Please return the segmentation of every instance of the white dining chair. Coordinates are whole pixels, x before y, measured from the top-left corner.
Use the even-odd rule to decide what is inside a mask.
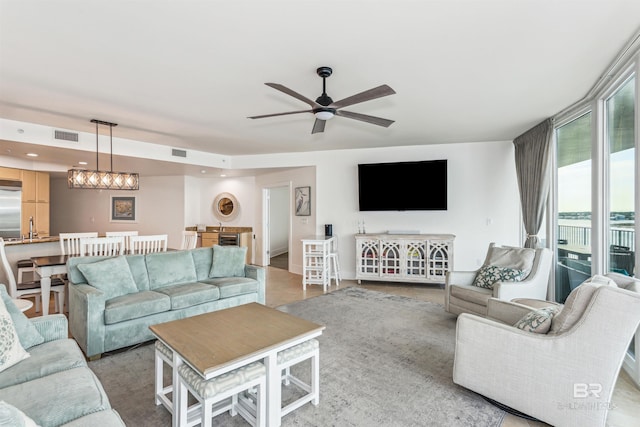
[[[182,238],[183,236],[181,247],[180,249],[183,250],[195,249],[197,245],[197,231],[183,231],[182,234]]]
[[[115,237],[120,236],[124,237],[124,249],[125,253],[130,253],[131,251],[130,237],[132,236],[136,236],[138,235],[138,231],[107,231],[105,234],[106,237]]]
[[[85,238],[98,238],[98,232],[82,232],[80,233],[60,233],[59,236],[60,247],[61,251],[61,255],[81,255],[80,239]]]
[[[113,256],[122,255],[124,251],[124,236],[114,236],[112,237],[80,238],[81,256]]]
[[[4,272],[8,282],[8,292],[11,297],[15,299],[20,298],[31,297],[35,297],[36,312],[39,312],[41,308],[41,284],[39,280],[23,282],[16,282],[14,274],[6,255],[4,239],[0,237],[0,267]],[[52,278],[51,283],[51,291],[56,293],[55,308],[57,312],[62,313],[64,308],[65,294],[65,282],[58,278]]]
[[[167,233],[162,235],[156,235],[134,236],[130,236],[131,250],[131,254],[145,254],[157,252],[166,252],[167,248],[168,237]]]

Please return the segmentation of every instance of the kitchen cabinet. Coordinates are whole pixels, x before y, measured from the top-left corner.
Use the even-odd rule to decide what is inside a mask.
[[[17,181],[21,180],[21,170],[12,168],[0,167],[0,179],[12,180]]]
[[[201,235],[202,241],[201,246],[204,247],[210,247],[214,245],[217,245],[219,241],[219,233],[215,232],[202,232]]]
[[[49,202],[50,184],[50,178],[49,174],[45,172],[41,172],[21,170],[22,190],[21,235],[28,236],[29,230],[29,218],[33,216],[34,224],[34,231],[39,236],[49,236],[50,232],[50,206]]]

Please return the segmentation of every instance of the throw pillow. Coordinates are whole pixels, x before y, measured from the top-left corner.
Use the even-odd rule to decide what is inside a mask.
[[[3,285],[0,285],[0,295],[12,320],[21,344],[25,350],[37,345],[44,343],[44,338],[33,324],[15,304]]]
[[[77,267],[87,279],[88,284],[103,291],[107,300],[122,295],[139,292],[136,285],[128,264],[124,256],[119,256],[94,263],[84,264],[78,264]]]
[[[225,246],[213,245],[213,259],[210,274],[210,278],[229,277],[245,277],[245,263],[247,247],[229,246]]]
[[[4,401],[0,401],[0,427],[38,427],[36,423],[29,417],[20,410],[12,405]]]
[[[30,356],[21,345],[11,318],[2,299],[0,299],[0,372],[1,372],[23,360]]]
[[[559,307],[547,307],[535,310],[534,310],[522,317],[514,326],[519,329],[530,332],[542,334],[546,334],[550,329],[553,316],[559,311]]]
[[[480,268],[472,284],[474,286],[490,289],[492,289],[495,282],[516,282],[520,281],[526,276],[524,271],[511,268],[488,265]]]
[[[506,246],[502,247],[494,246],[488,252],[484,265],[489,265],[501,267],[505,267],[524,271],[524,279],[528,276],[533,266],[533,262],[535,258],[535,249],[529,248],[512,247]]]

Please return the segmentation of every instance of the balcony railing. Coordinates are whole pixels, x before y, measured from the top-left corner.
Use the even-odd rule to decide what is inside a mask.
[[[567,244],[581,246],[591,246],[591,228],[589,227],[562,225],[558,225],[558,240],[566,240]],[[610,230],[609,243],[611,245],[624,246],[635,252],[635,232],[633,229],[623,228],[616,228],[612,227]]]

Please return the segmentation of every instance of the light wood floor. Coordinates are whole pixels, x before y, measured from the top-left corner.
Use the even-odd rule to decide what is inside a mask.
[[[281,269],[267,267],[266,272],[266,304],[271,307],[275,307],[292,302],[324,294],[321,286],[308,284],[306,292],[302,288],[302,277]],[[626,372],[621,371],[614,392],[612,402],[615,409],[610,411],[607,422],[607,426],[614,427],[625,427],[640,426],[640,391],[632,382]],[[444,305],[444,291],[438,285],[412,285],[371,282],[364,282],[360,285],[355,281],[346,281],[341,281],[340,288],[351,286],[360,286],[369,289],[437,303]],[[549,426],[545,423],[530,421],[508,414],[503,422],[502,427],[530,427]],[[328,292],[338,289],[333,284]]]

